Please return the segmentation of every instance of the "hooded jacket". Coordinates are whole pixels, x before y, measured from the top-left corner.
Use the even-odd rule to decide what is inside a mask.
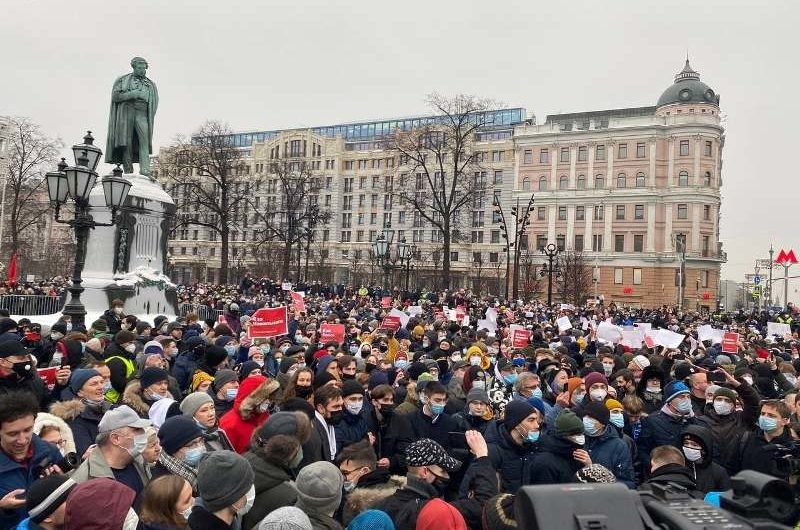
[[[530,475],[530,466],[540,448],[538,443],[532,443],[526,442],[520,445],[515,442],[507,428],[503,422],[491,422],[485,431],[485,437],[488,447],[489,458],[495,470],[500,474],[502,491],[514,494],[523,484],[523,480]]]
[[[65,443],[63,449],[65,453],[76,452],[76,447],[72,429],[64,419],[56,415],[45,412],[39,412],[36,416],[34,427],[34,432],[39,434],[44,427],[49,426],[58,428]],[[53,407],[59,403],[58,401]]]
[[[355,415],[351,413],[344,407],[341,421],[334,427],[336,435],[337,454],[346,446],[362,440],[366,438],[368,429],[365,417],[366,397],[361,412]]]
[[[666,381],[665,372],[658,366],[651,365],[643,369],[640,381],[636,384],[636,394],[644,401],[646,414],[651,414],[659,410],[663,403],[663,391],[666,385]],[[647,383],[647,379],[658,378],[661,383],[659,396],[646,391]]]
[[[711,430],[706,427],[699,425],[689,425],[684,432],[684,436],[688,435],[700,444],[702,451],[701,459],[695,462],[691,462],[687,460],[687,467],[693,474],[696,484],[698,490],[704,493],[711,491],[724,491],[731,488],[731,483],[730,478],[726,470],[719,464],[712,460],[715,446],[713,436]]]
[[[149,413],[150,407],[156,402],[145,397],[139,380],[133,380],[126,387],[121,400],[121,403],[127,405],[135,411],[138,415],[144,419],[149,419]],[[168,397],[174,399],[172,395],[168,393]]]
[[[523,484],[530,485],[559,484],[576,482],[575,473],[584,466],[573,458],[573,451],[582,448],[566,438],[547,435],[542,437],[540,452],[537,453],[530,466],[530,472],[529,479]]]
[[[294,477],[287,465],[279,464],[266,458],[260,448],[255,451],[251,450],[245,453],[244,457],[254,470],[254,484],[256,496],[253,507],[245,516],[242,522],[242,530],[249,530],[256,527],[264,517],[277,508],[294,505],[297,499],[297,492],[294,482]]]
[[[607,425],[603,433],[598,437],[586,436],[586,449],[589,453],[593,463],[601,464],[611,471],[619,482],[623,483],[631,489],[635,489],[636,485],[631,453],[627,445],[618,432],[612,425]]]
[[[220,419],[219,425],[226,433],[235,451],[242,454],[247,450],[253,431],[262,425],[269,417],[269,412],[261,412],[257,410],[258,406],[272,395],[279,386],[275,380],[269,380],[263,376],[252,376],[242,380],[233,408]]]
[[[653,472],[648,480],[637,489],[642,490],[652,490],[652,484],[657,484],[662,485],[673,484],[685,488],[690,496],[702,499],[705,495],[697,489],[695,481],[690,470],[684,466],[677,464],[668,464],[658,468]]]
[[[660,410],[641,419],[641,434],[637,441],[639,452],[639,457],[645,469],[649,469],[650,463],[650,452],[656,447],[663,445],[671,445],[677,448],[681,448],[681,435],[687,426],[698,423],[697,419],[693,416],[671,416]]]

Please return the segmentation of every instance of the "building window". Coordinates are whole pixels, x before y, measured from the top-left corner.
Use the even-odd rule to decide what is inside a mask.
[[[615,268],[614,271],[614,283],[617,284],[622,284],[623,282],[623,269],[621,268]]]
[[[472,231],[471,234],[471,242],[474,244],[479,243],[477,244],[482,244],[483,242],[483,231]]]
[[[491,238],[490,240],[492,244],[499,244],[500,242],[500,231],[498,230],[493,230],[489,233],[491,234]]]
[[[559,206],[558,209],[558,220],[566,220],[567,218],[567,207],[565,206]]]
[[[709,221],[711,220],[711,206],[709,205],[704,205],[703,208],[703,214],[704,220]]]
[[[586,146],[580,146],[578,149],[578,161],[587,161],[588,157],[588,147]]]
[[[522,185],[522,189],[525,191],[529,191],[531,188],[531,184],[530,177],[526,176],[523,180]]]
[[[541,191],[546,191],[547,189],[547,179],[544,175],[539,178],[539,183],[538,190]]]
[[[537,207],[537,220],[540,221],[544,221],[546,218],[546,208],[544,207]]]
[[[592,249],[594,252],[598,252],[602,251],[603,243],[603,238],[602,234],[594,234],[592,237]]]
[[[644,236],[640,234],[636,234],[635,236],[634,234],[633,247],[633,251],[636,252],[643,252],[643,246]]]
[[[681,140],[679,146],[680,152],[679,150],[680,156],[688,156],[689,154],[689,140]]]
[[[636,181],[635,186],[638,188],[642,188],[646,186],[646,177],[644,173],[643,172],[639,172],[636,176]]]
[[[602,205],[595,205],[594,208],[594,214],[593,219],[596,220],[603,220],[604,218],[604,206]]]
[[[700,275],[701,277],[701,287],[706,288],[708,288],[709,284],[709,271],[707,270],[703,270]]]
[[[597,175],[595,178],[595,188],[600,189],[604,187],[605,183],[605,179],[603,175]]]
[[[641,285],[642,281],[642,269],[638,268],[634,268],[633,271],[633,284],[636,285]]]
[[[493,151],[492,154],[492,161],[495,162],[502,162],[504,159],[504,151]]]
[[[559,189],[567,189],[568,187],[568,177],[564,175],[562,175],[559,179]]]
[[[639,158],[645,158],[646,156],[646,145],[644,142],[640,142],[636,144],[636,157]]]
[[[626,143],[622,143],[618,145],[618,157],[619,159],[623,159],[627,158],[627,145]]]
[[[624,252],[624,244],[625,238],[624,234],[615,234],[614,239],[614,248],[615,252]]]
[[[525,150],[524,152],[523,159],[523,163],[526,164],[532,164],[533,154],[532,150]]]
[[[565,247],[565,235],[561,234],[558,234],[556,238],[556,245],[558,250],[560,251],[564,251]]]
[[[710,255],[710,236],[706,236],[708,235],[702,237],[702,256],[705,257],[709,257]]]
[[[605,146],[603,145],[597,145],[595,149],[595,160],[601,161],[606,159],[606,155]]]
[[[682,171],[679,173],[678,182],[678,186],[681,187],[688,187],[689,183],[689,176],[687,171]]]
[[[540,154],[539,161],[541,164],[545,164],[549,162],[549,150],[546,148],[544,148],[540,150]]]
[[[625,188],[626,186],[626,175],[623,173],[619,173],[617,179],[617,188]]]
[[[644,218],[644,205],[640,204],[638,204],[634,206],[634,219],[637,220],[643,220]]]
[[[489,262],[492,263],[498,263],[499,261],[499,253],[495,252],[490,252],[489,255]]]
[[[503,171],[501,170],[498,170],[494,171],[494,183],[495,185],[499,185],[503,183]]]
[[[626,206],[624,205],[617,205],[615,209],[615,216],[616,220],[625,220]]]
[[[480,252],[473,252],[473,263],[480,264],[483,262],[482,257],[482,253]]]
[[[712,181],[711,172],[706,171],[704,175],[704,186],[707,187],[711,187],[712,183]]]
[[[683,220],[688,219],[688,205],[686,204],[678,204],[677,207],[677,218]]]
[[[584,236],[581,234],[576,234],[574,240],[574,250],[577,252],[582,252],[584,249]]]
[[[586,179],[585,175],[578,175],[576,185],[577,189],[581,189],[581,190],[586,188]]]
[[[451,262],[457,262],[459,259],[459,255],[458,251],[451,251],[450,254],[450,258]]]
[[[547,236],[542,235],[538,235],[536,238],[536,250],[540,250],[544,249],[547,244]]]
[[[561,148],[560,153],[560,161],[563,162],[569,162],[570,160],[570,149],[568,148]]]
[[[710,141],[706,141],[705,144],[704,154],[707,158],[712,156],[712,142]]]
[[[585,207],[583,206],[576,206],[575,215],[575,219],[578,220],[584,220],[585,218]]]

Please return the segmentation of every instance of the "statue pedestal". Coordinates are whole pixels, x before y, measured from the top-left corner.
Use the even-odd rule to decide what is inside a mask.
[[[125,205],[118,214],[116,225],[109,227],[98,227],[91,231],[87,244],[86,261],[82,275],[84,291],[81,297],[88,313],[109,309],[111,300],[118,297],[125,302],[125,313],[138,315],[177,314],[177,299],[174,286],[165,274],[169,225],[169,218],[175,214],[175,203],[159,183],[139,174],[124,174],[132,185]],[[96,222],[110,222],[112,212],[106,207],[102,187],[98,181],[90,196],[91,213]]]

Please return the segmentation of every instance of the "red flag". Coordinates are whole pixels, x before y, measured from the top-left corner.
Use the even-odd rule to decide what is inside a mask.
[[[7,278],[9,284],[16,284],[18,279],[18,274],[17,255],[18,254],[14,253],[9,264],[8,269],[8,274]]]

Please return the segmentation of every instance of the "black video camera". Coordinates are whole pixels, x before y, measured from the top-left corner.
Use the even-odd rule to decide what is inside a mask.
[[[53,462],[49,456],[40,461],[32,470],[32,475],[40,478],[45,476],[45,471],[50,467],[54,465],[59,467],[64,474],[68,473],[77,468],[80,464],[80,460],[75,452],[71,452],[64,454],[62,458]]]
[[[800,442],[795,441],[787,444],[776,444],[772,445],[774,452],[774,457],[776,461],[777,470],[783,475],[793,475],[800,474]]]

